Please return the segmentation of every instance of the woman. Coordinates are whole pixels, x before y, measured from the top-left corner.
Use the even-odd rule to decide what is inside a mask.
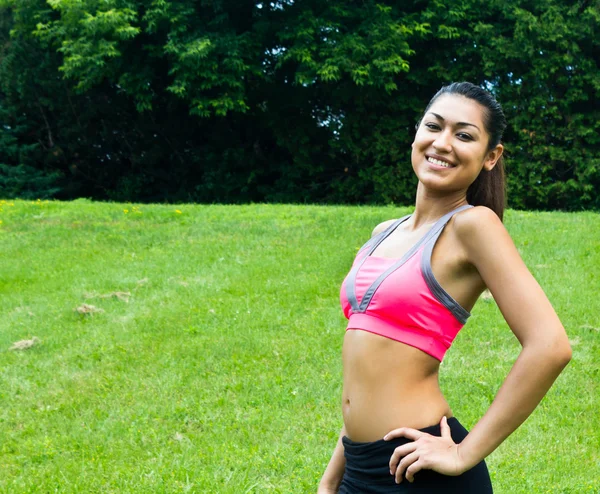
[[[485,494],[493,491],[484,459],[530,415],[570,359],[572,353],[565,331],[542,289],[525,266],[502,223],[505,196],[501,138],[506,123],[501,107],[489,93],[470,83],[462,82],[443,87],[431,100],[417,128],[410,159],[418,180],[415,211],[412,215],[377,225],[371,239],[359,252],[341,290],[342,307],[349,321],[343,344],[344,383],[343,406],[344,428],[319,486],[319,493],[455,492]],[[453,415],[438,385],[439,364],[481,293],[488,287],[507,322],[523,347],[491,406],[469,434]]]

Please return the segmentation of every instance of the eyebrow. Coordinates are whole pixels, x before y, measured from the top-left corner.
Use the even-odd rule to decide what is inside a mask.
[[[457,122],[456,126],[471,126],[476,128],[479,130],[480,130],[478,126],[474,124],[466,122]],[[436,117],[436,118],[442,121],[445,121],[445,119],[440,115],[433,112],[428,112],[432,114]]]

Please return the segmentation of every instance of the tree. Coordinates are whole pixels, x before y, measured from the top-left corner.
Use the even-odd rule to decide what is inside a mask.
[[[593,192],[599,184],[598,97],[598,32],[600,8],[591,2],[469,0],[459,3],[444,0],[329,2],[315,1],[234,2],[230,0],[155,0],[148,2],[121,0],[1,0],[0,109],[11,123],[0,132],[0,161],[13,166],[20,164],[62,175],[63,198],[80,195],[126,200],[379,202],[413,202],[414,182],[408,155],[415,125],[430,96],[445,82],[468,79],[493,91],[504,106],[510,125],[506,137],[511,205],[523,208],[599,208],[600,200]]]

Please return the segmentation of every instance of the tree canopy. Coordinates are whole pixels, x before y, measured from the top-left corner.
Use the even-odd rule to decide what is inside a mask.
[[[510,206],[518,208],[558,209],[600,209],[600,105],[599,39],[600,5],[596,1],[448,0],[377,1],[293,0],[246,2],[227,0],[0,0],[0,179],[0,195],[30,194],[140,201],[246,202],[251,201],[365,203],[412,203],[415,184],[409,158],[414,126],[429,99],[444,83],[466,79],[492,91],[504,107],[509,124],[505,137]],[[16,187],[18,180],[29,180],[30,187]]]

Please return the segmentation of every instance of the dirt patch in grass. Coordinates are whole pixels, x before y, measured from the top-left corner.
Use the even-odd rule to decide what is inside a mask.
[[[100,299],[115,298],[128,303],[131,296],[131,292],[116,291],[106,294],[97,294],[89,293],[85,295],[85,299],[102,298]]]
[[[18,341],[13,343],[11,347],[8,349],[12,350],[16,350],[19,351],[26,350],[40,343],[40,339],[34,336],[32,339],[27,339]]]
[[[74,310],[81,315],[87,316],[95,313],[99,313],[104,312],[104,310],[95,306],[83,303]]]

